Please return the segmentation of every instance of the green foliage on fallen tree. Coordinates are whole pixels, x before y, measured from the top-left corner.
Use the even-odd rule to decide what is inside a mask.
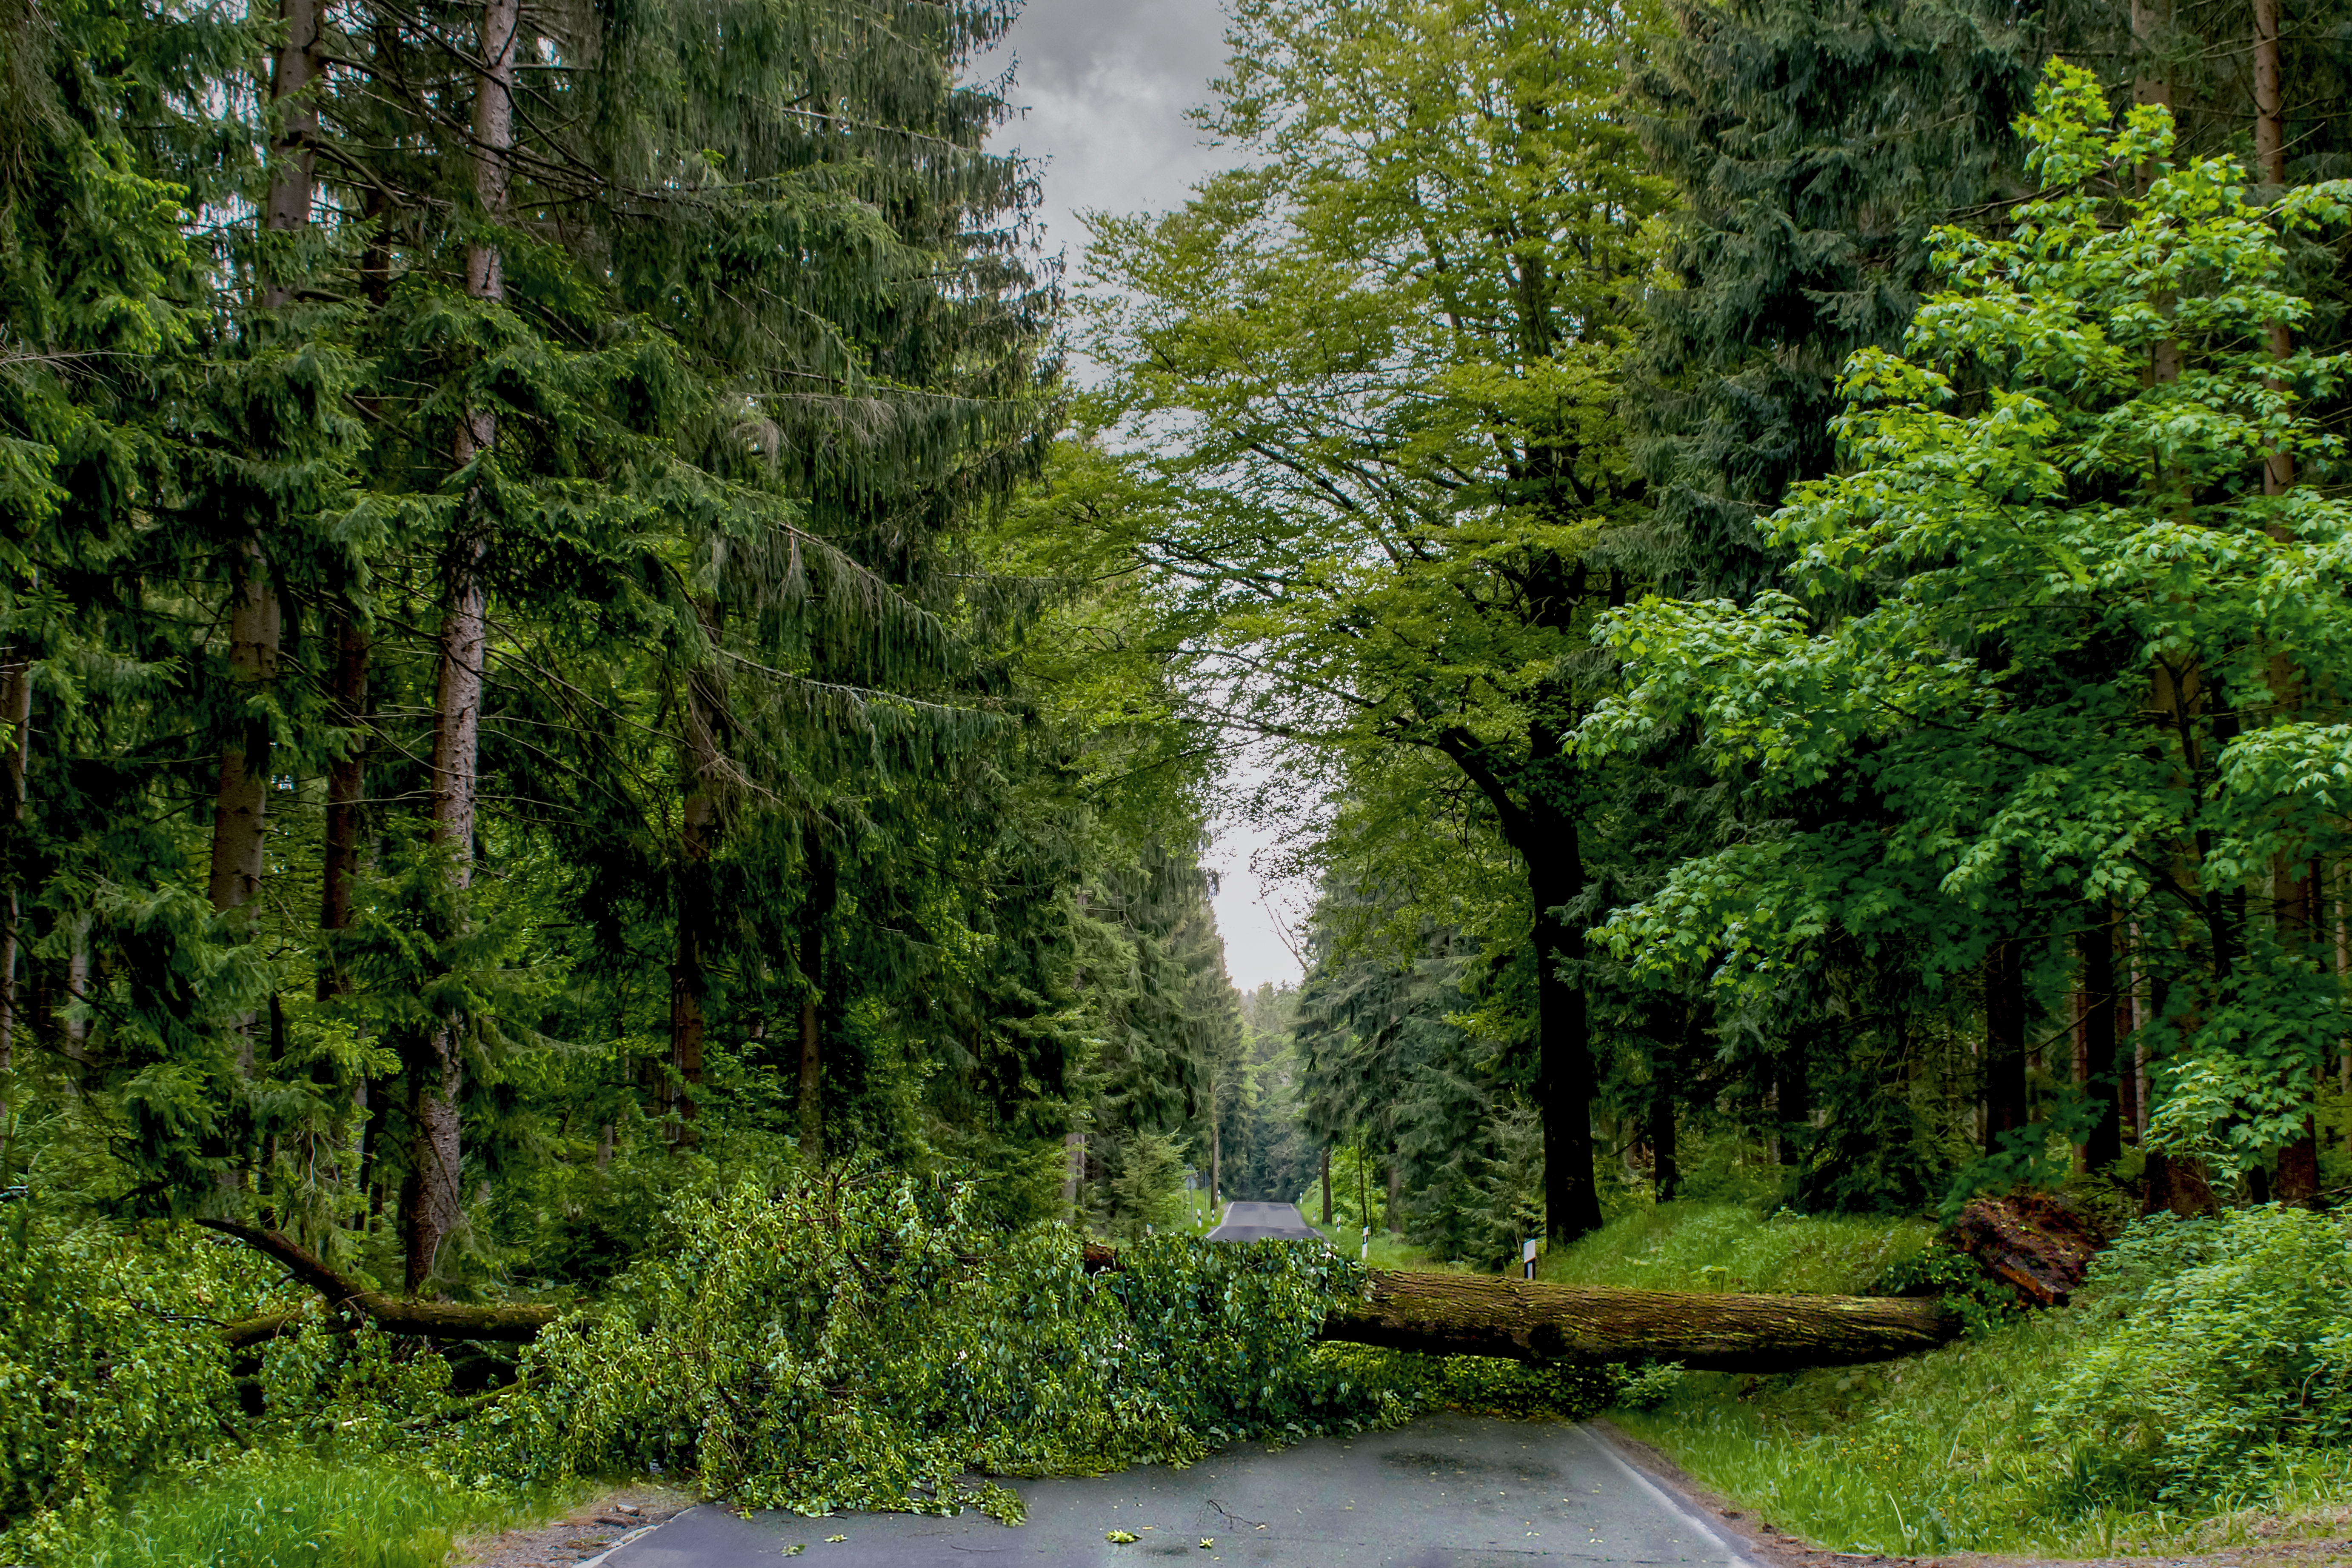
[[[128,1232],[58,1224],[20,1200],[0,1210],[0,1562],[17,1562],[17,1550],[68,1532],[116,1487],[142,1472],[195,1460],[236,1445],[230,1361],[214,1321],[252,1310],[269,1289],[270,1268],[255,1255],[182,1228],[149,1225]]]
[[[1125,1248],[1115,1271],[1088,1275],[1077,1234],[1055,1224],[1003,1232],[979,1224],[971,1190],[876,1173],[769,1191],[749,1186],[672,1208],[668,1243],[619,1279],[602,1315],[559,1324],[528,1351],[520,1386],[460,1424],[462,1464],[519,1481],[656,1468],[697,1472],[702,1490],[742,1505],[821,1513],[839,1507],[952,1513],[971,1501],[1002,1517],[1018,1516],[1018,1498],[975,1475],[1085,1474],[1147,1461],[1187,1465],[1230,1440],[1296,1437],[1393,1424],[1437,1402],[1591,1409],[1607,1383],[1591,1374],[1461,1373],[1411,1357],[1313,1342],[1329,1304],[1359,1284],[1353,1264],[1311,1242],[1222,1246],[1164,1236]]]

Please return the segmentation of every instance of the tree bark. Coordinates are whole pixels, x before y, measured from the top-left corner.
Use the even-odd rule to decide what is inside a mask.
[[[32,676],[30,657],[22,649],[12,649],[0,656],[0,720],[11,727],[5,751],[0,751],[0,805],[7,812],[5,857],[0,858],[0,874],[5,874],[6,895],[5,926],[0,926],[0,1075],[10,1070],[18,1010],[17,969],[21,935],[24,841],[27,801]]]
[[[824,1156],[823,1088],[822,1014],[824,923],[837,897],[837,870],[813,820],[804,826],[803,838],[811,889],[803,917],[799,963],[804,987],[800,1020],[801,1052],[796,1093],[796,1109],[803,1160],[813,1167],[822,1165]]]
[[[314,152],[316,116],[308,89],[320,72],[318,0],[281,0],[280,17],[286,30],[271,66],[269,91],[279,122],[272,148],[274,163],[264,207],[264,225],[273,234],[289,235],[307,226],[315,189]],[[247,715],[220,754],[208,879],[208,897],[216,911],[240,908],[252,900],[266,871],[267,816],[270,743],[267,723]],[[282,635],[282,616],[271,566],[259,538],[247,538],[243,548],[230,623],[229,663],[235,689],[245,701],[276,678]],[[265,309],[280,309],[293,297],[281,269],[273,265],[261,299]]]
[[[1559,912],[1582,892],[1583,874],[1577,822],[1540,800],[1528,811],[1528,834],[1518,847],[1528,867],[1538,980],[1538,1100],[1543,1126],[1547,1237],[1554,1247],[1565,1246],[1601,1226],[1593,1162],[1591,1104],[1597,1088],[1591,1048],[1588,998],[1581,985],[1561,974],[1562,964],[1580,963],[1586,954],[1582,924]]]
[[[2000,1134],[2024,1127],[2028,1120],[2026,1095],[2025,1009],[2022,942],[2008,938],[1996,943],[1987,961],[1985,993],[1987,1040],[1984,1072],[1985,1151],[1989,1155],[2000,1152]]]
[[[1568,1287],[1504,1278],[1371,1270],[1365,1298],[1329,1313],[1320,1338],[1444,1354],[1476,1354],[1556,1364],[1598,1364],[1650,1359],[1678,1362],[1694,1369],[1761,1373],[1884,1360],[1934,1348],[1959,1333],[1961,1322],[1931,1299],[1716,1295]]]
[[[1676,1107],[1669,1095],[1654,1088],[1648,1116],[1650,1142],[1652,1146],[1654,1200],[1661,1205],[1675,1200],[1679,1185]]]
[[[1813,1041],[1810,1031],[1798,1036],[1790,1053],[1777,1064],[1776,1072],[1778,1163],[1784,1167],[1802,1167],[1808,1161],[1812,1130],[1812,1105],[1806,1052]]]
[[[461,508],[459,537],[452,542],[439,645],[432,780],[433,839],[448,857],[451,889],[461,894],[469,886],[478,787],[478,744],[487,642],[487,602],[480,567],[487,549],[479,485],[475,485]],[[462,1127],[457,1098],[462,1080],[461,1019],[441,1019],[406,1052],[412,1121],[411,1169],[402,1194],[407,1290],[421,1291],[434,1272],[442,1245],[462,1219]],[[501,216],[508,191],[519,0],[485,0],[479,42],[480,75],[473,108],[476,192],[486,216]],[[495,411],[470,406],[460,419],[453,451],[459,468],[487,459],[497,445],[498,421]],[[467,290],[475,300],[503,300],[502,260],[497,246],[478,241],[467,247]]]
[[[711,865],[719,832],[719,796],[725,766],[719,742],[723,700],[714,663],[690,669],[687,679],[683,752],[686,763],[678,868],[671,1006],[672,1063],[679,1086],[679,1111],[684,1123],[696,1120],[705,1073],[709,982],[707,961],[715,918]],[[697,606],[700,627],[715,652],[720,633],[718,606],[709,602]],[[689,1127],[682,1132],[682,1142],[692,1142]]]
[[[327,935],[317,973],[317,997],[323,1002],[349,993],[352,985],[334,944],[336,935],[351,926],[360,845],[366,762],[364,740],[355,738],[331,763],[328,773],[322,853],[320,928]],[[365,726],[371,645],[368,630],[353,616],[344,614],[336,621],[336,661],[330,696],[331,721],[339,728],[357,732]]]
[[[270,743],[267,721],[247,715],[236,721],[236,733],[220,754],[209,867],[208,893],[213,909],[225,911],[240,908],[252,900],[266,871],[267,813]],[[282,627],[279,606],[268,563],[257,541],[245,545],[236,600],[231,611],[229,660],[234,690],[242,703],[268,686],[276,677]]]
[[[1318,1338],[1444,1354],[1478,1354],[1553,1364],[1596,1364],[1653,1359],[1713,1371],[1769,1373],[1884,1360],[1934,1348],[1958,1334],[1962,1324],[1937,1302],[1926,1299],[1721,1295],[1565,1287],[1494,1277],[1370,1270],[1364,1298],[1330,1312]],[[340,1274],[282,1233],[230,1221],[207,1219],[197,1222],[261,1250],[343,1314],[364,1314],[386,1331],[446,1339],[527,1341],[558,1316],[556,1308],[534,1305],[465,1306],[396,1299]],[[257,1343],[289,1328],[293,1313],[243,1319],[223,1329],[232,1349]],[[1112,1249],[1089,1247],[1087,1271],[1117,1270],[1120,1260]]]
[[[2083,1146],[2083,1161],[2087,1171],[2105,1171],[2122,1152],[2120,1106],[2116,1064],[2116,913],[2104,906],[2093,910],[2090,923],[2079,942],[2084,1002],[2079,1027],[2082,1044],[2084,1090],[2094,1110],[2094,1120]]]
[[[1529,726],[1529,773],[1534,781],[1523,803],[1496,767],[1488,747],[1465,730],[1445,730],[1434,742],[1480,790],[1496,812],[1504,837],[1527,867],[1532,916],[1531,948],[1537,970],[1538,1103],[1543,1124],[1547,1236],[1554,1245],[1565,1245],[1601,1226],[1593,1162],[1591,1104],[1597,1087],[1591,1048],[1589,1003],[1582,986],[1561,976],[1563,964],[1580,964],[1585,955],[1583,926],[1558,912],[1582,894],[1584,876],[1577,820],[1545,793],[1563,750],[1559,736],[1540,722]]]
[[[2309,862],[2291,862],[2282,856],[2273,866],[2273,900],[2276,940],[2281,950],[2298,956],[2313,952],[2315,942],[2323,936],[2318,899],[2318,881]],[[2315,1120],[2306,1113],[2301,1135],[2279,1149],[2273,1195],[2280,1202],[2305,1207],[2317,1203],[2321,1184]],[[2315,1091],[2325,1076],[2325,1063],[2315,1066],[2309,1087]],[[2323,973],[2326,967],[2324,948],[2316,955]],[[2275,667],[2272,674],[2274,686],[2281,680]]]
[[[460,1305],[404,1300],[376,1290],[333,1269],[291,1238],[273,1230],[231,1221],[205,1218],[195,1223],[245,1242],[281,1264],[301,1284],[323,1296],[339,1314],[366,1316],[386,1332],[453,1340],[529,1341],[559,1315],[557,1308],[537,1305]],[[223,1335],[231,1350],[246,1348],[289,1331],[299,1320],[296,1313],[269,1313],[239,1320],[224,1326]]]
[[[1330,1148],[1328,1142],[1322,1148],[1320,1162],[1321,1193],[1320,1224],[1328,1227],[1334,1223],[1334,1215],[1330,1171]]]

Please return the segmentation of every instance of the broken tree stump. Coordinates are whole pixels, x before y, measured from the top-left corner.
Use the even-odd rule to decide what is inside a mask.
[[[2109,1240],[2094,1220],[2057,1194],[2026,1191],[2001,1197],[1979,1197],[1969,1202],[1952,1227],[1956,1242],[1987,1275],[2015,1290],[2021,1307],[2064,1306],[2084,1281],[2091,1261]]]

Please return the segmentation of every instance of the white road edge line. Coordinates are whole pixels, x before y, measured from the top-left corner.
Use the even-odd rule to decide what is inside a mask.
[[[1724,1552],[1727,1568],[1752,1568],[1746,1559],[1706,1521],[1690,1511],[1684,1504],[1621,1456],[1611,1443],[1591,1432],[1585,1425],[1580,1422],[1572,1429],[1597,1450],[1614,1467],[1631,1479],[1665,1509]]]
[[[642,1538],[664,1527],[669,1521],[666,1520],[658,1523],[644,1525],[623,1535],[597,1555],[576,1564],[574,1568],[597,1568],[614,1553]]]

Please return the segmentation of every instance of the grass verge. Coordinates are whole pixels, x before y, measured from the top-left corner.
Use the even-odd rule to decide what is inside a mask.
[[[1553,1283],[1711,1292],[1867,1294],[1901,1288],[1937,1247],[1936,1227],[1925,1220],[1879,1216],[1806,1216],[1784,1212],[1764,1218],[1754,1205],[1680,1201],[1635,1208],[1569,1247],[1546,1252],[1538,1261],[1538,1279]]]
[[[327,1459],[299,1452],[260,1451],[204,1473],[152,1480],[128,1495],[103,1519],[86,1522],[38,1560],[43,1568],[442,1568],[457,1537],[532,1522],[577,1500],[571,1496],[530,1497],[469,1489],[430,1471],[378,1457],[354,1462]]]
[[[2352,1254],[2341,1218],[2258,1209],[2190,1223],[2150,1222],[2119,1242],[2073,1308],[1987,1319],[1976,1333],[1928,1354],[1869,1367],[1822,1369],[1772,1378],[1697,1374],[1652,1381],[1650,1407],[1612,1413],[1625,1430],[1664,1451],[1701,1483],[1778,1526],[1830,1551],[1912,1557],[1957,1552],[2066,1556],[2169,1555],[2338,1531],[2352,1516],[2352,1344],[2341,1266]],[[1687,1288],[1691,1259],[1715,1246],[1742,1286],[1869,1290],[1872,1278],[1932,1278],[1894,1221],[1769,1221],[1742,1239],[1705,1211],[1612,1226],[1562,1259],[1605,1283],[1659,1279]]]

